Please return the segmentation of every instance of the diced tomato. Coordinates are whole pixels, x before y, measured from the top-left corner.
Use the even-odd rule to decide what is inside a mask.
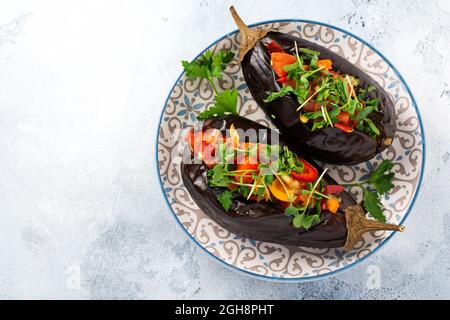
[[[275,52],[271,54],[272,66],[275,72],[279,78],[284,78],[287,74],[287,73],[284,69],[285,66],[288,65],[295,63],[298,59],[294,56],[283,52]]]
[[[319,67],[323,67],[327,69],[327,70],[331,70],[332,68],[332,61],[328,59],[324,59],[326,60],[319,60],[318,59],[317,64]]]
[[[343,131],[344,132],[349,133],[353,132],[354,129],[353,126],[351,126],[338,122],[339,123],[335,123],[334,126],[339,129]]]
[[[284,52],[284,49],[275,41],[273,40],[269,43],[268,43],[266,47],[270,53],[279,52]]]
[[[337,117],[338,121],[339,122],[346,125],[349,125],[350,118],[350,114],[347,112],[341,111],[338,115]]]
[[[241,177],[242,179],[242,183],[249,184],[253,183],[254,181],[253,176],[253,172],[257,171],[259,166],[258,162],[254,164],[250,163],[244,163],[242,164],[238,164],[236,168],[237,171],[239,171],[235,177],[234,178],[236,182],[241,182]],[[245,172],[248,170],[250,172]]]
[[[342,192],[344,191],[344,187],[340,185],[327,185],[325,186],[324,187],[324,193],[327,195],[337,194]]]
[[[303,182],[315,182],[318,177],[318,172],[316,168],[304,160],[302,158],[301,162],[302,162],[304,167],[302,172],[301,173],[297,173],[294,171],[292,171],[292,177],[297,180]]]
[[[196,158],[200,159],[209,167],[214,166],[218,161],[216,154],[217,141],[221,137],[219,131],[206,131],[208,132],[198,131],[194,132],[193,128],[186,136],[185,139],[189,144],[192,152]]]

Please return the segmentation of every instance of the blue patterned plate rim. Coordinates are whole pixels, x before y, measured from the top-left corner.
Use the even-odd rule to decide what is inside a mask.
[[[363,257],[339,269],[323,274],[305,277],[291,278],[285,278],[275,277],[268,275],[259,275],[239,268],[225,262],[210,252],[204,247],[186,230],[178,219],[167,198],[162,184],[160,170],[158,165],[159,161],[158,156],[158,141],[160,128],[166,106],[168,103],[170,96],[179,80],[184,76],[184,70],[173,85],[167,97],[163,106],[157,128],[155,151],[157,172],[160,188],[166,204],[180,228],[185,232],[189,239],[216,261],[225,267],[234,271],[257,279],[274,282],[293,283],[313,281],[330,277],[348,270],[356,266],[373,255],[389,241],[393,237],[395,233],[391,233],[380,245]],[[295,19],[275,19],[260,22],[248,25],[251,27],[255,27],[266,24],[287,22],[306,23],[319,25],[339,31],[359,41],[374,51],[385,61],[398,77],[401,81],[410,97],[419,121],[422,140],[422,159],[421,170],[415,191],[410,204],[405,214],[399,224],[403,224],[413,208],[420,190],[423,178],[426,158],[426,145],[424,128],[420,112],[416,100],[404,78],[395,66],[381,52],[368,42],[352,33],[342,28],[329,24],[313,20]],[[217,39],[198,54],[194,59],[196,59],[208,49],[222,40],[238,32],[237,29]]]

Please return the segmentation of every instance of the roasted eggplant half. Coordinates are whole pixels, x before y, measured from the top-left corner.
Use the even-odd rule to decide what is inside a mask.
[[[298,37],[278,32],[247,28],[232,6],[232,14],[239,28],[241,36],[240,60],[245,80],[254,99],[285,137],[289,146],[297,146],[315,158],[328,163],[345,165],[356,164],[369,160],[392,144],[396,130],[394,103],[387,92],[366,73],[343,57],[321,46]]]
[[[362,207],[356,203],[354,199],[311,159],[304,155],[297,147],[290,149],[278,133],[245,118],[233,115],[209,119],[203,122],[197,130],[192,129],[186,137],[188,156],[182,163],[181,171],[184,184],[193,199],[206,214],[220,225],[231,232],[252,239],[288,245],[322,248],[341,247],[345,246],[345,250],[351,250],[364,232],[372,230],[390,230],[403,231],[402,227],[366,219]]]

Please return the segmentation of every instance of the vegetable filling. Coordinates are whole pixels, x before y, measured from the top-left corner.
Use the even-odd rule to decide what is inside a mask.
[[[263,201],[276,203],[284,209],[285,214],[293,217],[293,225],[297,228],[309,229],[314,222],[320,222],[321,211],[327,211],[334,214],[339,210],[341,199],[337,196],[345,189],[338,185],[325,185],[323,178],[326,170],[319,174],[316,168],[305,160],[299,157],[285,146],[246,142],[242,142],[237,131],[232,124],[229,131],[229,137],[224,138],[218,129],[196,132],[190,131],[186,139],[196,159],[202,160],[208,167],[208,186],[224,188],[224,190],[217,198],[226,211],[230,210],[232,202],[233,194],[238,194],[246,199],[259,202]]]
[[[264,102],[269,103],[287,95],[295,97],[298,102],[299,121],[308,125],[312,131],[322,128],[335,127],[347,133],[357,130],[366,133],[375,138],[380,135],[380,130],[369,116],[372,112],[379,112],[379,99],[371,97],[371,93],[375,91],[376,87],[361,88],[357,78],[347,74],[341,74],[333,69],[333,62],[328,59],[319,59],[320,53],[307,48],[298,48],[296,42],[292,54],[284,51],[279,44],[273,40],[265,46],[271,55],[271,65],[281,87],[278,92],[271,92]]]

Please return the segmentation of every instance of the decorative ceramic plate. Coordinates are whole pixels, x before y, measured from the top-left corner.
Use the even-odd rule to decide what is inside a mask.
[[[283,281],[300,281],[316,279],[348,269],[375,252],[392,236],[392,232],[367,232],[351,252],[345,253],[340,249],[315,249],[303,247],[281,245],[247,239],[231,233],[217,224],[198,208],[183,184],[180,171],[181,156],[185,146],[182,138],[196,120],[196,115],[212,103],[213,93],[205,80],[188,80],[183,72],[172,89],[162,112],[157,140],[157,164],[163,192],[170,209],[178,223],[194,242],[216,260],[234,269],[263,279]],[[358,181],[383,159],[389,159],[395,163],[395,187],[391,193],[383,198],[385,213],[390,223],[403,224],[413,205],[421,183],[425,152],[423,129],[416,103],[407,85],[397,70],[382,54],[358,37],[338,28],[317,22],[298,20],[279,20],[257,24],[263,28],[275,28],[284,33],[289,33],[326,47],[349,60],[367,73],[390,94],[395,104],[397,127],[396,137],[393,144],[381,154],[368,162],[353,166],[330,166],[329,174],[339,182],[349,183]],[[220,85],[223,89],[234,87],[239,91],[238,109],[240,115],[273,128],[269,120],[253,100],[243,78],[240,65],[235,64],[227,69]],[[222,49],[238,52],[240,37],[237,32],[233,32],[221,38],[207,48],[215,52]],[[361,195],[350,189],[356,199],[361,200]]]

